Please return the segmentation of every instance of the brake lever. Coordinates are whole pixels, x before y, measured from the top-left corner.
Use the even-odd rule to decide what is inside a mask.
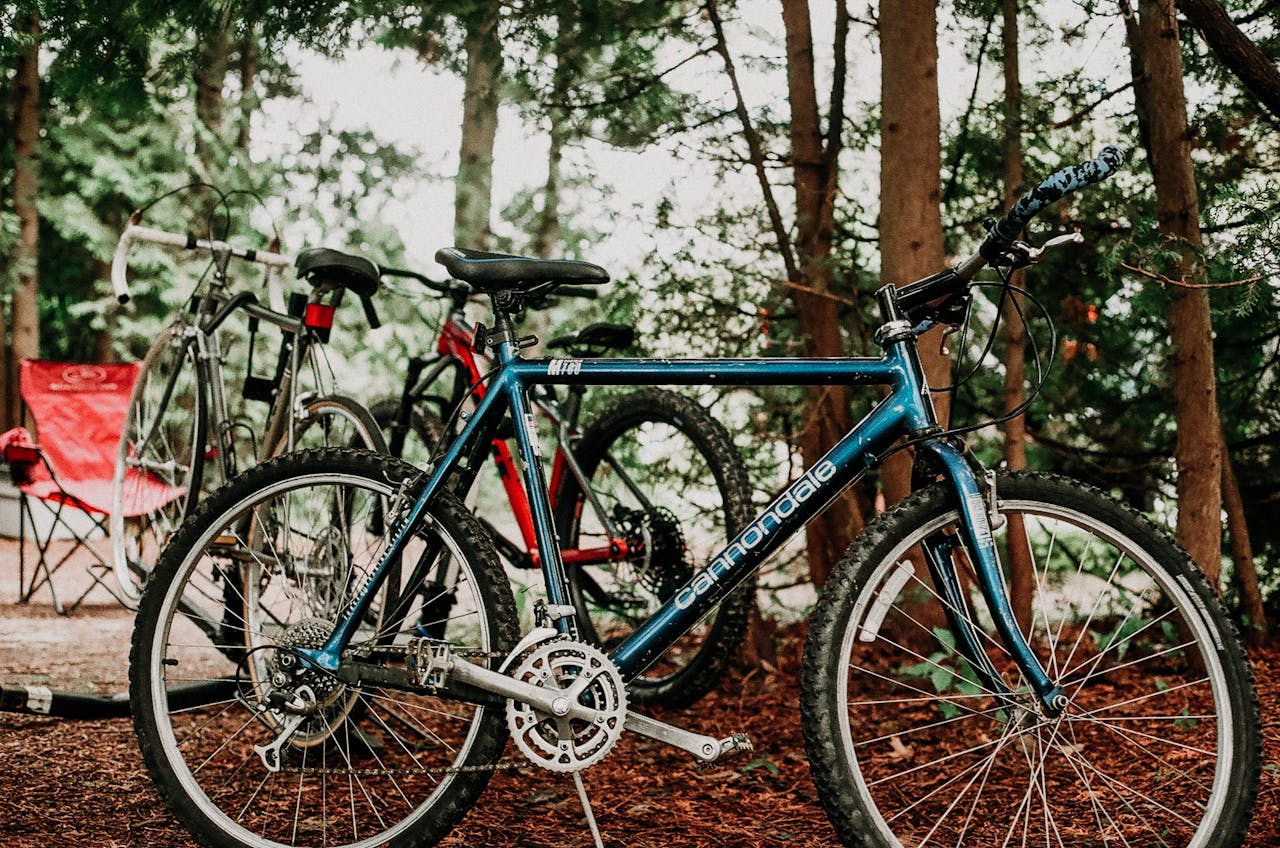
[[[1067,244],[1082,244],[1085,240],[1082,234],[1078,231],[1052,238],[1044,243],[1039,247],[1032,247],[1026,251],[1026,260],[1032,264],[1039,262],[1047,252],[1054,248]]]

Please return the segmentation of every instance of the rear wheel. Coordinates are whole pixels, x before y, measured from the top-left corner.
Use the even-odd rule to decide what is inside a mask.
[[[554,518],[564,549],[609,548],[612,538],[600,511],[629,548],[626,558],[565,567],[583,638],[609,648],[625,639],[746,526],[751,494],[746,472],[727,432],[698,402],[666,390],[644,389],[614,400],[584,429],[581,438],[569,446],[599,506],[595,506],[577,478],[566,469],[554,498]],[[712,688],[728,668],[742,639],[755,594],[752,578],[628,686],[629,697],[640,703],[674,706],[690,705]]]
[[[190,325],[177,320],[162,333],[144,357],[129,400],[114,471],[109,527],[116,579],[126,598],[136,601],[140,596],[140,585],[153,568],[162,548],[187,514],[199,503],[201,485],[218,475],[207,444],[207,405],[196,365],[197,349],[193,338],[186,336]]]
[[[433,410],[415,404],[410,411],[407,428],[400,442],[401,448],[394,453],[397,457],[420,467],[425,467],[433,461],[441,443],[444,427],[441,417]],[[370,405],[370,412],[389,447],[395,444],[395,428],[400,406],[400,398],[383,398]]]
[[[202,505],[167,547],[143,598],[134,632],[130,688],[135,726],[148,769],[166,803],[200,843],[218,848],[312,844],[417,846],[435,844],[457,823],[487,782],[508,738],[503,711],[454,701],[392,682],[406,671],[407,634],[388,618],[384,602],[362,621],[344,658],[386,668],[386,684],[363,679],[358,688],[298,661],[296,650],[321,647],[380,561],[386,541],[376,516],[412,505],[420,475],[406,464],[362,451],[330,449],[295,453],[264,463],[238,477]],[[443,634],[457,662],[475,662],[495,668],[520,634],[513,600],[489,540],[460,503],[444,494],[424,517],[406,552],[406,562],[425,560],[428,578],[447,557],[454,602]],[[200,613],[200,602],[233,572],[243,590],[241,624],[230,629],[217,612]]]
[[[387,454],[387,446],[380,427],[371,412],[354,399],[340,395],[306,399],[295,418],[292,449],[296,451],[324,447],[352,447]],[[291,447],[286,439],[282,438],[264,455],[269,458],[279,456]]]
[[[842,841],[848,846],[1004,845],[1239,846],[1251,815],[1258,782],[1260,740],[1257,702],[1243,648],[1215,593],[1173,539],[1137,513],[1074,480],[1018,473],[998,479],[999,514],[1006,520],[993,534],[1004,562],[1012,545],[1025,545],[1031,560],[1032,614],[1022,627],[1038,660],[1069,700],[1060,716],[1042,711],[997,634],[958,536],[954,495],[939,484],[915,494],[872,524],[830,576],[811,623],[804,659],[802,706],[807,749],[820,797]],[[949,550],[941,564],[960,573],[963,608],[946,604],[922,554],[926,540]],[[980,650],[966,655],[947,614],[975,629]]]

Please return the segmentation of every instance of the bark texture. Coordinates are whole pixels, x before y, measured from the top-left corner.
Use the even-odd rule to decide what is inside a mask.
[[[502,55],[498,27],[501,9],[497,3],[480,3],[466,23],[467,35],[465,45],[467,60],[464,93],[462,134],[456,183],[454,239],[458,246],[475,249],[490,249],[493,245],[493,235],[490,228],[493,156],[500,101],[498,86],[502,71]]]
[[[1176,289],[1170,309],[1170,326],[1173,349],[1173,390],[1177,436],[1175,450],[1178,504],[1177,537],[1216,588],[1219,582],[1221,549],[1221,444],[1208,293],[1203,289]],[[1158,228],[1180,256],[1179,266],[1171,276],[1194,282],[1204,277],[1199,255],[1203,244],[1198,215],[1198,197],[1191,160],[1180,45],[1173,0],[1140,0],[1137,30],[1145,84],[1135,90],[1144,99],[1149,138],[1148,154],[1156,188]]]
[[[1199,32],[1219,60],[1238,78],[1245,89],[1274,116],[1280,117],[1280,71],[1233,21],[1222,5],[1214,0],[1177,0],[1177,7]]]
[[[936,0],[883,0],[880,5],[879,26],[882,62],[880,212],[880,246],[883,282],[901,286],[945,268],[941,214],[941,149],[937,75]],[[882,479],[886,500],[891,504],[901,500],[910,490],[911,456],[901,451],[885,463]],[[949,385],[949,358],[941,352],[939,335],[935,332],[921,340],[919,348],[927,379],[932,386]],[[949,420],[950,395],[936,394],[933,398],[940,422]]]
[[[835,299],[825,296],[834,286],[833,260],[834,212],[841,138],[848,16],[844,3],[837,4],[834,51],[836,57],[826,134],[822,131],[815,77],[812,29],[807,1],[782,0],[782,15],[786,38],[788,91],[791,113],[792,166],[796,200],[796,273],[804,289],[793,288],[790,295],[807,342],[806,355],[824,357],[846,355]],[[805,528],[811,580],[822,587],[834,565],[863,526],[863,504],[856,489],[851,488]],[[811,387],[806,391],[805,422],[798,439],[805,466],[811,466],[852,427],[848,387],[833,387]]]
[[[17,271],[17,288],[11,300],[10,386],[17,387],[17,368],[22,359],[39,357],[38,265],[39,245],[38,191],[40,170],[39,143],[41,116],[38,58],[41,27],[39,18],[33,14],[24,21],[24,28],[33,38],[33,43],[18,58],[14,83],[15,170],[13,179],[15,212],[19,220],[19,238],[14,251],[14,264]],[[20,421],[19,393],[14,390],[11,398],[10,421]]]
[[[1018,44],[1018,0],[1002,0],[1002,36],[1004,85],[1003,206],[1007,211],[1022,192],[1022,104]],[[1033,565],[1021,514],[1009,518],[1008,545],[1008,567],[1011,599],[1015,615],[1024,632],[1028,631],[1031,622],[1034,587]],[[1024,402],[1026,328],[1019,313],[1020,298],[1011,292],[1004,308],[1003,321],[1006,333],[1004,399],[1004,413],[1009,414]],[[1004,423],[1004,456],[1007,467],[1014,470],[1027,469],[1025,417],[1019,415]],[[1022,286],[1025,281],[1023,272],[1016,272],[1011,278],[1011,284]]]

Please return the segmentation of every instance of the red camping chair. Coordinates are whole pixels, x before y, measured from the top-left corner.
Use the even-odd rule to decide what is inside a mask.
[[[139,364],[90,365],[24,360],[19,374],[22,400],[32,415],[39,438],[38,444],[24,427],[15,428],[0,435],[0,450],[20,492],[20,602],[26,603],[39,588],[47,584],[59,615],[75,609],[98,584],[120,600],[103,576],[112,571],[111,565],[88,541],[96,531],[104,532],[112,498],[114,464],[133,386],[140,368]],[[96,560],[86,567],[93,581],[66,609],[56,594],[52,576],[82,547]],[[149,476],[125,488],[131,494],[124,511],[127,518],[149,513],[185,492]],[[68,531],[76,544],[52,564],[49,550],[57,529]],[[30,530],[39,555],[28,582],[25,565],[26,534]],[[48,530],[42,537],[32,508],[38,502],[49,519]],[[87,531],[68,522],[71,509],[87,515],[92,525]],[[146,474],[138,469],[129,469],[128,474]]]

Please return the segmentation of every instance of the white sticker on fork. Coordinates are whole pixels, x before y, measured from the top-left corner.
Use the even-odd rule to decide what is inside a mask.
[[[986,547],[992,545],[992,539],[989,515],[988,517],[986,500],[980,492],[972,492],[966,498],[970,514],[975,520],[974,532],[979,546]]]

